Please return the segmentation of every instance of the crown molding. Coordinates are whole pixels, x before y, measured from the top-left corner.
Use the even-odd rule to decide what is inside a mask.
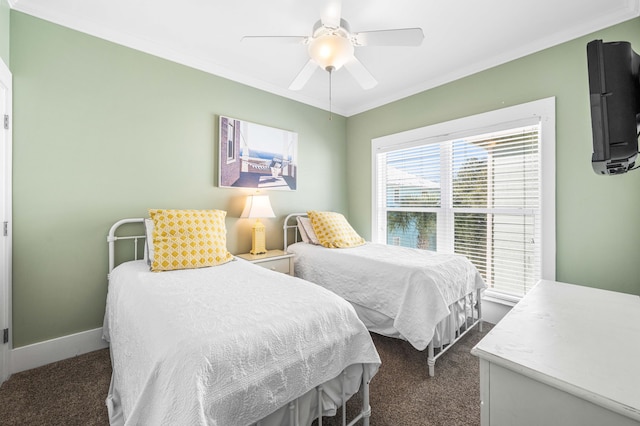
[[[100,23],[78,17],[58,11],[54,2],[35,0],[7,0],[11,9],[84,33],[177,63],[276,95],[324,110],[328,110],[328,105],[324,102],[253,77],[248,76],[225,67],[207,58],[203,59],[197,55],[178,51],[167,46],[139,36],[110,28]],[[597,19],[569,27],[560,32],[526,45],[488,57],[484,60],[425,81],[418,85],[410,87],[387,96],[382,96],[374,101],[362,103],[356,106],[344,108],[337,105],[332,105],[332,112],[347,117],[361,113],[488,69],[589,34],[640,16],[640,0],[629,0],[624,7],[612,10]]]

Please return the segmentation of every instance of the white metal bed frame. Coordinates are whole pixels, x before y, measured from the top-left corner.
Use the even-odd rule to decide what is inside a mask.
[[[370,378],[366,369],[363,366],[363,373],[361,385],[359,392],[362,396],[362,409],[348,424],[346,416],[346,405],[345,384],[347,373],[345,369],[341,375],[341,384],[342,394],[341,396],[342,426],[354,426],[358,421],[362,420],[363,426],[369,426],[370,422],[371,411],[369,392]],[[107,237],[109,262],[108,271],[108,279],[115,266],[115,242],[122,240],[133,240],[134,250],[134,260],[138,260],[138,248],[139,240],[146,241],[146,235],[117,236],[116,233],[119,227],[126,224],[144,224],[144,218],[127,218],[117,221],[110,229]],[[293,426],[300,426],[299,411],[299,400],[302,396],[290,402],[287,405],[289,413],[289,424]],[[322,426],[323,398],[322,399],[324,389],[322,384],[316,387],[318,410],[318,426]],[[258,426],[262,426],[262,421],[258,421],[253,425]]]
[[[448,337],[448,343],[436,348],[432,339],[427,348],[427,362],[429,374],[432,378],[435,374],[435,364],[437,359],[443,355],[459,340],[477,325],[480,332],[482,332],[482,322],[481,289],[466,294],[448,307],[452,313],[438,323],[434,335],[438,332],[442,339]],[[307,213],[292,213],[286,216],[283,226],[283,231],[284,251],[286,252],[290,241],[298,242],[299,231],[297,225],[297,217],[307,217]],[[461,302],[464,309],[464,321],[456,327],[456,317],[461,313],[457,307]],[[295,219],[293,224],[291,219]]]

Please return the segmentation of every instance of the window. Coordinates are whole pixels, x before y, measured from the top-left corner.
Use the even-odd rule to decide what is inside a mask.
[[[539,279],[555,279],[555,228],[554,224],[555,174],[555,125],[554,98],[521,105],[373,140],[374,205],[373,241],[444,252],[464,254],[473,262],[485,279],[493,296],[516,300],[525,294]]]
[[[235,126],[239,124],[238,120],[227,119],[226,144],[226,163],[228,164],[236,161],[236,146],[235,142],[237,133],[236,134]]]

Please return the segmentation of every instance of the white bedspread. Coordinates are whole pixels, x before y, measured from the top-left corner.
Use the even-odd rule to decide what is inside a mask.
[[[289,246],[287,250],[295,255],[295,272],[297,276],[323,286],[351,302],[383,314],[393,319],[393,324],[400,334],[418,350],[424,350],[433,337],[436,324],[450,313],[449,305],[474,290],[486,288],[486,284],[473,264],[464,256],[453,254],[443,254],[398,246],[370,243],[353,248],[333,249],[306,243],[297,243]]]
[[[371,376],[377,372],[380,361],[370,336],[350,305],[329,291],[293,277],[273,272],[242,260],[237,260],[217,267],[158,273],[150,272],[144,261],[126,262],[111,272],[103,336],[111,343],[113,370],[112,382],[107,403],[112,423],[132,425],[249,425],[316,386],[338,375],[346,366],[365,362]]]

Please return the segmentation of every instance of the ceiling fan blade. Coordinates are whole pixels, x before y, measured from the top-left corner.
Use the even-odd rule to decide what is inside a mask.
[[[319,66],[312,60],[309,60],[306,64],[298,74],[289,87],[290,90],[300,90],[304,87]]]
[[[340,27],[341,15],[341,8],[342,0],[326,0],[325,5],[321,14],[321,21],[324,26],[331,28],[336,28]]]
[[[257,43],[282,44],[307,44],[309,37],[305,36],[245,36],[241,38],[241,42],[245,42],[257,44]]]
[[[373,76],[354,55],[344,66],[352,75],[361,86],[365,90],[375,87],[378,83],[376,79]]]
[[[382,30],[374,31],[362,32],[355,34],[354,33],[356,45],[363,46],[419,46],[422,42],[424,38],[424,34],[421,28],[407,28],[403,29]]]

